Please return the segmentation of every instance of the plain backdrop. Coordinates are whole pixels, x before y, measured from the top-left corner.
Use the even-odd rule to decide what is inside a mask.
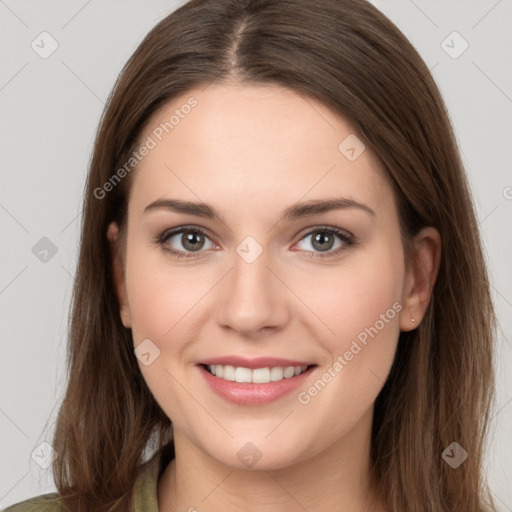
[[[0,201],[1,250],[0,297],[1,304],[0,509],[37,494],[55,491],[50,467],[43,470],[32,453],[44,453],[51,438],[52,427],[64,389],[64,379],[68,310],[77,252],[83,188],[95,133],[104,104],[124,63],[151,27],[183,2],[144,0],[118,2],[111,0],[67,0],[36,2],[24,0],[0,0],[0,137],[1,186]],[[501,510],[512,510],[512,376],[512,280],[511,276],[512,150],[512,0],[449,1],[405,0],[374,0],[374,4],[404,32],[428,64],[446,102],[472,187],[491,274],[494,299],[500,324],[497,342],[497,402],[492,421],[486,465],[489,483]]]

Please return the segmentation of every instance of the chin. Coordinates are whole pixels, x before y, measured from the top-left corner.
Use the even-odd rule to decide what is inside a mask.
[[[246,438],[243,440],[231,440],[221,446],[217,445],[211,450],[206,450],[213,459],[222,464],[237,470],[260,471],[278,470],[292,466],[306,459],[305,455],[300,456],[297,449],[298,442],[291,443],[292,446],[283,446],[278,443],[268,441],[250,441]]]

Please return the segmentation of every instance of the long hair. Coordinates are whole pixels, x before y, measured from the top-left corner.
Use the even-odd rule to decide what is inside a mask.
[[[434,226],[440,233],[443,245],[440,270],[424,320],[414,331],[401,333],[392,370],[375,404],[371,444],[371,474],[390,509],[399,512],[484,512],[493,504],[482,472],[483,452],[494,388],[493,345],[495,318],[476,217],[467,180],[443,99],[424,61],[398,28],[370,3],[359,0],[194,0],[178,8],[154,27],[127,62],[109,98],[97,134],[84,196],[80,245],[70,316],[66,391],[56,422],[53,444],[58,456],[52,465],[56,486],[65,506],[75,512],[118,512],[130,510],[132,489],[148,448],[159,449],[173,426],[148,389],[137,364],[131,333],[121,322],[112,271],[112,258],[106,234],[109,223],[115,219],[124,230],[132,172],[119,180],[119,170],[131,157],[150,118],[174,97],[199,85],[220,84],[235,80],[242,84],[277,84],[320,102],[347,119],[380,161],[391,184],[398,207],[404,247],[423,226]],[[450,466],[441,455],[455,441],[470,455],[457,469]]]

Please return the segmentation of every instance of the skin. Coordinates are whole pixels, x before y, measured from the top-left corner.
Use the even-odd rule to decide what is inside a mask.
[[[176,455],[158,482],[159,510],[260,511],[386,510],[377,492],[369,484],[369,446],[374,403],[391,369],[400,331],[415,329],[424,315],[439,268],[440,238],[435,228],[425,228],[413,239],[414,261],[406,266],[394,196],[375,157],[368,148],[354,161],[349,161],[337,147],[353,130],[348,122],[320,103],[282,87],[231,83],[194,89],[171,101],[149,121],[141,141],[193,95],[199,103],[144,159],[135,170],[129,200],[126,244],[119,244],[118,226],[112,222],[107,233],[114,256],[114,273],[124,326],[131,328],[135,347],[148,337],[161,352],[149,366],[138,363],[149,388],[174,425]],[[226,402],[207,387],[196,364],[208,357],[236,354],[250,358],[264,355],[304,360],[319,365],[300,389],[264,406],[242,406]],[[297,394],[313,385],[364,329],[374,325],[396,302],[403,307],[308,404],[299,403]],[[195,258],[177,260],[154,241],[164,230],[192,224],[209,232]],[[369,206],[375,215],[353,206],[291,221],[279,221],[283,210],[293,203],[341,196]],[[145,206],[164,197],[211,204],[222,215],[224,222],[161,209],[144,213]],[[314,245],[315,227],[334,226],[352,233],[357,242],[349,247],[335,235],[327,254]],[[254,238],[264,252],[249,265],[235,250],[248,235]],[[250,469],[236,455],[250,441],[263,457]],[[186,253],[181,233],[162,244]]]

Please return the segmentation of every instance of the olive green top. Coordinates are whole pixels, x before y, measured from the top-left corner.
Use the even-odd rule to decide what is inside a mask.
[[[174,456],[174,452],[172,442],[164,447],[142,466],[133,489],[133,494],[134,512],[159,512],[157,498],[157,484],[160,476],[169,462]],[[8,507],[0,512],[67,512],[62,503],[57,493],[50,493],[31,498]]]

